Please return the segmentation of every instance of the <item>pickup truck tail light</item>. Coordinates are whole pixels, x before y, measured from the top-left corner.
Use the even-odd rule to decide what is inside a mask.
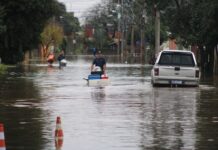
[[[159,76],[159,68],[154,68],[154,74],[155,76]]]
[[[198,78],[199,78],[199,70],[196,70],[195,73],[195,77]]]

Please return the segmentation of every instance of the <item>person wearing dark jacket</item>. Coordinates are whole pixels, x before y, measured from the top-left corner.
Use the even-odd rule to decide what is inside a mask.
[[[62,61],[66,59],[65,58],[64,51],[62,50],[59,55],[57,59],[59,62],[59,66],[63,66],[65,64],[62,64]]]
[[[99,75],[105,74],[106,68],[106,61],[101,52],[102,51],[98,51],[96,54],[96,56],[93,61],[91,67],[91,74],[101,74]]]

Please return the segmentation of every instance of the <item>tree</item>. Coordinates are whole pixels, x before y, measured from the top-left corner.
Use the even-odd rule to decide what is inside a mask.
[[[169,26],[169,30],[181,39],[181,43],[186,46],[191,45],[197,45],[200,49],[201,60],[201,64],[202,70],[212,73],[213,72],[214,58],[214,49],[218,43],[218,27],[217,29],[218,23],[218,1],[216,0],[205,1],[193,0],[173,0],[168,6],[165,1],[160,1],[163,7],[160,9],[165,13],[164,17],[165,23]]]
[[[66,54],[67,53],[69,52],[72,53],[76,53],[76,51],[79,46],[76,41],[78,37],[77,34],[81,29],[79,21],[77,17],[75,17],[73,12],[66,12],[61,16],[59,17],[59,21],[62,26],[63,26],[64,32],[65,37],[64,40],[62,44],[62,49],[64,49]]]
[[[5,26],[3,22],[3,18],[5,14],[4,12],[4,8],[0,6],[0,34],[4,32],[5,30]]]
[[[68,35],[72,35],[71,34],[79,31],[80,29],[80,24],[78,18],[74,16],[74,13],[72,13],[68,12],[68,13],[63,14],[63,16],[60,16],[60,22],[63,26],[64,30],[64,34],[68,36]]]
[[[42,31],[48,19],[54,16],[60,16],[63,11],[63,4],[58,3],[56,0],[27,0],[29,1],[23,0],[9,0],[11,1],[5,0],[0,0],[0,4],[4,9],[5,14],[2,18],[6,28],[6,32],[0,33],[0,45],[2,45],[0,51],[0,55],[2,58],[2,62],[9,64],[14,64],[23,60],[23,53],[28,50],[38,47],[39,42],[40,38],[40,34]]]
[[[4,8],[0,6],[0,35],[4,33],[6,29],[3,21],[3,18],[5,14],[4,12]],[[0,61],[1,61],[2,57],[1,59],[1,50],[3,47],[0,42]],[[1,62],[0,62],[0,63],[1,63]]]
[[[43,52],[43,57],[46,57],[48,55],[48,51],[50,46],[54,46],[57,47],[62,43],[64,35],[63,32],[63,28],[57,23],[52,20],[52,21],[49,22],[45,27],[42,33],[41,34],[41,45]]]
[[[109,47],[109,43],[111,42],[109,37],[108,36],[108,28],[107,24],[108,24],[112,21],[110,16],[108,14],[108,3],[101,5],[99,4],[95,6],[89,11],[90,13],[88,17],[87,16],[86,21],[85,23],[92,26],[94,30],[94,34],[93,36],[94,40],[90,41],[89,39],[86,39],[86,44],[88,44],[88,47],[94,47],[102,49],[102,48],[105,49]]]

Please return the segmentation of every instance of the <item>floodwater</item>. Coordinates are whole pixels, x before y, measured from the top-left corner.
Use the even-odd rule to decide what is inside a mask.
[[[9,69],[5,74],[0,75],[0,123],[4,124],[4,131],[7,150],[70,150],[74,149],[79,150],[214,150],[218,148],[218,88],[216,80],[203,80],[198,88],[175,88],[165,87],[153,88],[150,83],[150,72],[151,66],[138,64],[121,64],[108,61],[107,73],[110,79],[110,85],[102,87],[89,87],[83,78],[87,78],[89,73],[90,61],[86,59],[77,59],[68,62],[67,67],[59,69],[56,63],[53,67],[48,67],[47,64],[39,63],[30,64]],[[54,132],[56,128],[56,117],[61,116],[61,126],[64,134],[62,147],[55,147]]]

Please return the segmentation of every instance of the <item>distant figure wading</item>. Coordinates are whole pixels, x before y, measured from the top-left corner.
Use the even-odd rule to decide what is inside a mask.
[[[47,57],[47,62],[50,64],[48,65],[52,65],[53,61],[54,63],[55,56],[53,52],[49,52],[49,53]]]

